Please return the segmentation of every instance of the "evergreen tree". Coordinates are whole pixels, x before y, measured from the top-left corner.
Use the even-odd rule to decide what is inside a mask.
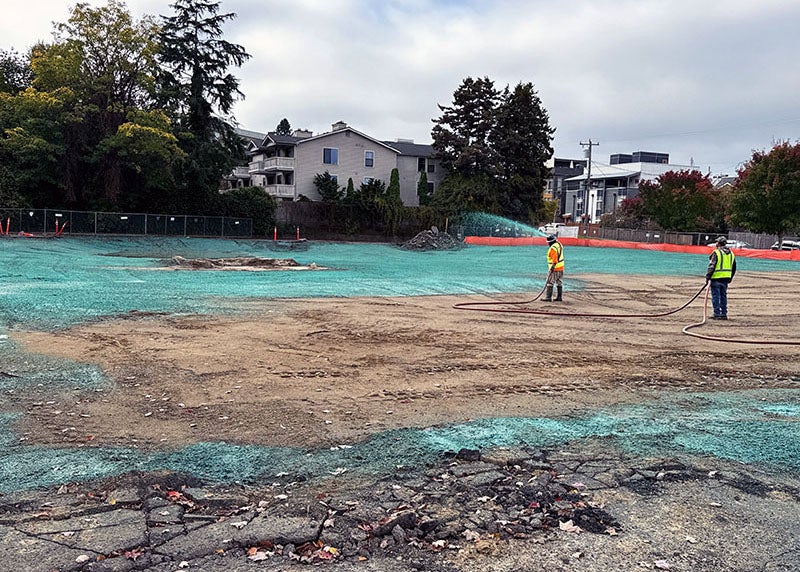
[[[239,80],[227,70],[232,66],[240,66],[250,57],[243,47],[223,40],[222,24],[236,17],[233,13],[219,14],[220,2],[208,0],[177,0],[171,6],[175,15],[163,17],[163,26],[159,37],[161,45],[161,73],[159,79],[161,95],[167,108],[174,115],[182,148],[187,155],[177,178],[182,192],[176,208],[181,211],[203,213],[213,210],[220,180],[244,155],[243,143],[234,131],[231,113],[234,102],[243,96],[239,89]]]
[[[425,171],[421,171],[417,185],[417,195],[419,199],[419,206],[425,206],[430,204],[431,198],[431,193],[429,192],[428,185],[427,175]]]
[[[462,210],[485,210],[520,220],[533,221],[542,207],[542,193],[547,172],[545,162],[552,154],[551,140],[554,130],[549,124],[549,118],[532,84],[520,83],[512,91],[507,87],[499,94],[490,78],[477,79],[467,78],[454,93],[453,106],[439,106],[443,113],[432,130],[433,146],[444,167],[450,171],[433,198],[434,204],[451,212]]]
[[[379,209],[383,216],[383,220],[385,227],[385,231],[387,235],[396,235],[402,219],[403,209],[403,205],[400,193],[400,187],[399,172],[396,167],[391,171],[389,184],[384,193],[376,198],[376,202]]]
[[[322,201],[327,202],[337,202],[341,200],[342,196],[337,180],[333,178],[329,172],[325,171],[326,172],[316,174],[314,178],[313,183],[320,195]]]
[[[548,173],[545,163],[553,154],[551,143],[554,130],[549,124],[549,118],[532,83],[520,83],[510,92],[507,86],[502,94],[495,121],[490,137],[490,142],[496,158],[496,168],[504,183],[499,200],[504,214],[518,220],[530,219],[532,214],[542,208],[542,194]]]
[[[454,174],[469,175],[492,173],[493,168],[493,154],[490,145],[490,135],[495,119],[495,113],[499,95],[490,78],[476,79],[468,77],[454,93],[452,106],[438,106],[443,113],[439,119],[434,120],[435,125],[432,131],[433,146],[437,157],[445,168]]]
[[[276,128],[275,133],[279,135],[284,135],[286,136],[291,135],[292,131],[291,125],[287,119],[283,118],[279,123]]]

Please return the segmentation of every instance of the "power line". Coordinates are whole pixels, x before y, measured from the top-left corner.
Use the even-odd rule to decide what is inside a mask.
[[[670,137],[677,137],[702,134],[728,130],[733,129],[739,129],[784,124],[800,122],[800,118],[786,118],[764,122],[752,123],[714,127],[706,129],[680,132],[666,133],[645,135],[624,139],[610,140],[611,143],[625,143],[634,142],[642,140]]]

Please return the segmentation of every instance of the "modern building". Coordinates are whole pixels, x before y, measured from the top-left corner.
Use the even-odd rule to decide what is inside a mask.
[[[614,212],[624,199],[637,196],[640,182],[654,180],[661,175],[670,171],[697,170],[692,166],[669,164],[669,154],[638,151],[631,154],[612,154],[608,164],[593,161],[585,173],[565,179],[563,214],[567,214],[575,221],[584,221],[584,214],[589,223],[597,223],[603,214]]]
[[[555,200],[558,205],[556,212],[556,217],[557,221],[561,221],[561,215],[566,212],[566,206],[565,181],[573,177],[583,175],[588,159],[573,159],[553,157],[545,162],[545,166],[551,171],[546,181],[546,186],[542,197],[547,200]]]
[[[318,201],[320,196],[313,182],[316,175],[328,172],[343,188],[351,178],[355,187],[374,179],[379,179],[388,185],[392,170],[398,168],[401,199],[406,206],[418,206],[417,186],[422,172],[426,173],[429,191],[435,191],[445,174],[438,161],[433,158],[434,151],[431,145],[416,144],[411,140],[382,141],[360,132],[341,121],[333,124],[331,131],[316,135],[306,130],[295,130],[290,136],[268,133],[258,142],[250,141],[248,151],[250,162],[248,168],[251,185],[263,187],[271,195],[284,200],[297,200],[303,197]]]

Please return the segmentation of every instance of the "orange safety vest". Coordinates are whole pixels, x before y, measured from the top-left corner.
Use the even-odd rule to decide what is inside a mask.
[[[549,246],[547,253],[548,269],[552,269],[554,271],[564,271],[564,262],[563,247],[558,241]]]

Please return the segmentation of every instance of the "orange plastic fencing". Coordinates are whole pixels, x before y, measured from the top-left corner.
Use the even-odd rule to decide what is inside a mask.
[[[714,247],[704,246],[679,245],[666,243],[644,243],[636,242],[582,238],[562,237],[558,239],[564,246],[581,246],[601,248],[622,248],[695,254],[709,254]],[[544,246],[548,243],[544,237],[487,237],[469,236],[464,238],[467,244],[491,246]],[[755,249],[743,249],[733,248],[734,253],[739,257],[781,260],[800,261],[800,250],[784,251],[779,251]]]

